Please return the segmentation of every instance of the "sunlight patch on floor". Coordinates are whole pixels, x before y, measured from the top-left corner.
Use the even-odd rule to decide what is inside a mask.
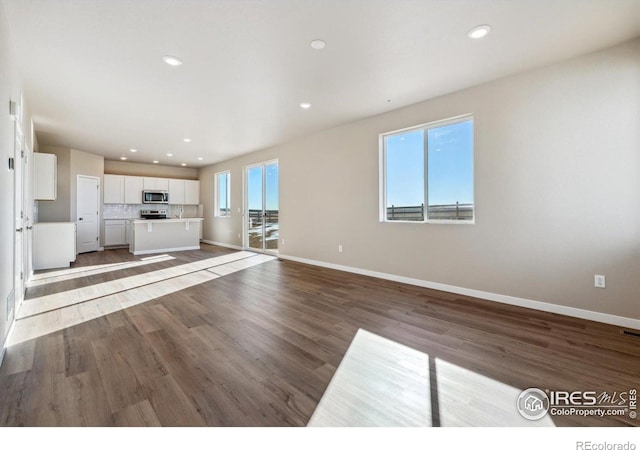
[[[106,315],[203,283],[213,280],[221,276],[207,269],[219,268],[226,275],[276,259],[275,257],[244,251],[198,261],[131,277],[43,297],[35,300],[28,300],[23,303],[9,339],[9,346],[14,345]],[[227,264],[229,268],[223,269]]]
[[[240,259],[255,257],[256,253],[246,252],[239,252],[201,260],[145,273],[70,290],[28,299],[22,305],[17,315],[18,320],[24,318],[105,296],[183,275],[236,261]]]
[[[407,426],[420,427],[443,426],[516,426],[520,427],[555,426],[548,416],[536,421],[531,421],[522,417],[516,408],[517,400],[521,390],[472,371],[374,334],[360,329],[353,340],[309,422],[307,426]]]
[[[84,277],[115,271],[122,270],[175,259],[175,257],[167,255],[160,255],[152,258],[143,258],[140,260],[128,262],[108,264],[93,266],[89,266],[76,268],[53,272],[48,272],[34,275],[28,283],[28,287],[32,287],[42,285]]]

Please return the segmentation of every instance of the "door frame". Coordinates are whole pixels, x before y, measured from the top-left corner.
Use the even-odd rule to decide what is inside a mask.
[[[7,302],[7,321],[13,321],[19,308],[23,301],[26,288],[26,275],[25,244],[27,232],[25,224],[25,176],[26,172],[25,157],[25,138],[22,123],[22,106],[23,104],[21,96],[18,108],[18,113],[15,119],[14,124],[13,197],[13,240],[12,244],[13,250],[13,272],[12,288],[13,294],[10,301]],[[18,233],[20,233],[20,248],[16,244]]]
[[[25,260],[25,282],[28,284],[33,275],[33,235],[32,231],[35,215],[34,205],[35,207],[33,185],[33,149],[35,141],[35,130],[33,120],[30,120],[29,124],[30,128],[30,140],[25,142],[25,155],[23,179],[25,183],[24,195],[25,225],[27,231],[26,236],[26,245],[24,245]]]
[[[263,249],[261,250],[249,247],[248,224],[249,213],[248,208],[248,170],[257,167],[262,167],[263,171],[262,176],[262,207],[264,212],[266,208],[265,202],[266,196],[266,173],[265,166],[273,164],[278,164],[278,200],[280,193],[280,183],[279,160],[278,158],[268,160],[243,166],[243,198],[242,221],[242,237],[243,249],[260,253],[277,255],[279,250],[279,241],[278,244],[278,249],[274,251],[266,249],[266,243],[264,239],[264,232],[263,235]],[[264,231],[265,222],[263,218],[263,233]],[[280,226],[280,215],[278,215],[279,224]],[[278,202],[279,208],[280,210],[280,202]]]
[[[101,245],[101,200],[101,178],[96,176],[89,175],[77,174],[76,177],[76,222],[76,240],[75,245],[76,255],[80,253],[78,253],[79,248],[77,238],[78,240],[78,231],[77,233],[79,219],[78,210],[80,203],[78,198],[79,190],[80,178],[86,178],[93,179],[97,180],[97,216],[96,220],[97,234],[97,245],[95,251],[99,251],[103,249]]]

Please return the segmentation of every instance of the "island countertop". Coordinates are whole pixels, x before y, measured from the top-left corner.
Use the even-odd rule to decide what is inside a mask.
[[[164,252],[170,252],[186,250],[195,250],[200,248],[200,237],[203,218],[172,218],[170,219],[132,219],[130,223],[129,248],[130,252],[136,255]]]
[[[168,223],[183,222],[187,221],[191,222],[198,221],[203,221],[205,218],[169,218],[165,219],[131,219],[131,222],[135,224],[144,223]]]

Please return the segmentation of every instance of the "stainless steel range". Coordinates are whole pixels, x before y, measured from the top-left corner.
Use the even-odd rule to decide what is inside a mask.
[[[140,211],[140,215],[141,219],[167,219],[167,211],[166,209],[163,209],[159,210],[142,210]]]

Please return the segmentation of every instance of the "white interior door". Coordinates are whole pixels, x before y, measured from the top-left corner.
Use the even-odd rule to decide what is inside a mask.
[[[21,304],[24,294],[24,241],[23,237],[25,228],[24,223],[24,212],[23,207],[24,185],[23,181],[24,173],[24,136],[19,122],[15,121],[14,167],[14,223],[15,227],[14,238],[14,294],[13,299],[8,302],[7,309],[9,321],[11,320],[15,308],[15,304]]]
[[[24,281],[25,285],[28,283],[33,273],[33,260],[32,256],[33,240],[33,233],[32,233],[34,213],[33,184],[33,148],[25,140],[24,151],[23,166],[24,170],[22,175],[23,179],[24,193],[23,197],[24,211],[24,222],[23,243],[24,253],[23,251]],[[30,131],[31,143],[35,142],[35,135],[33,121],[30,121],[29,127]]]
[[[83,253],[99,250],[99,198],[100,193],[99,188],[99,178],[89,176],[77,175],[77,218],[76,227],[77,253]]]

